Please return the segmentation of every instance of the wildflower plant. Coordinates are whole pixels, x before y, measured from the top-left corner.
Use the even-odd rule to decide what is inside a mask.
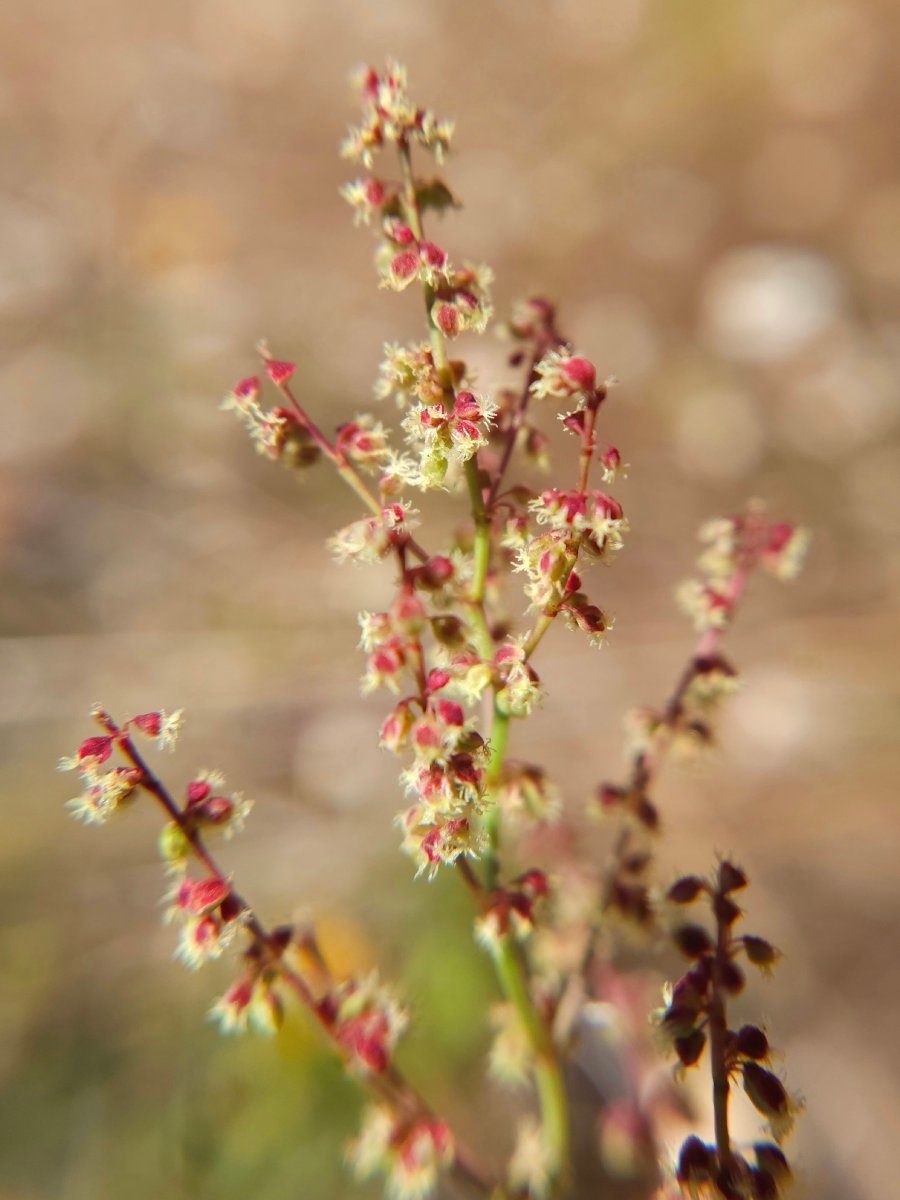
[[[396,586],[386,609],[359,614],[363,693],[384,693],[379,744],[399,760],[398,840],[417,877],[454,873],[471,895],[475,935],[493,962],[501,1000],[488,1018],[496,1031],[489,1073],[508,1084],[533,1085],[534,1103],[505,1162],[488,1146],[476,1157],[396,1066],[395,1050],[409,1023],[404,1004],[377,975],[347,979],[333,974],[311,927],[265,927],[212,851],[216,842],[241,831],[252,804],[205,770],[172,791],[145,759],[144,742],[171,749],[182,714],[144,713],[121,722],[98,706],[92,714],[99,730],[59,765],[80,772],[85,790],[69,806],[86,823],[103,824],[143,799],[164,810],[159,849],[167,878],[166,917],[177,929],[176,957],[193,970],[225,954],[235,962],[234,979],[209,1013],[224,1033],[277,1032],[289,997],[300,1004],[370,1099],[347,1159],[361,1177],[380,1176],[396,1200],[430,1195],[447,1174],[482,1196],[515,1200],[578,1195],[566,1065],[578,1055],[578,1016],[592,997],[599,963],[608,965],[624,928],[638,933],[647,955],[671,938],[690,968],[670,990],[656,1021],[681,1069],[696,1066],[708,1047],[715,1112],[715,1143],[690,1136],[671,1163],[647,1114],[618,1113],[619,1130],[639,1131],[653,1163],[646,1194],[764,1198],[779,1195],[789,1172],[780,1145],[796,1108],[769,1062],[768,1038],[756,1024],[732,1028],[729,1006],[743,988],[744,966],[770,967],[777,954],[763,939],[735,932],[742,913],[733,897],[748,884],[742,869],[723,859],[710,880],[687,874],[663,893],[654,880],[654,847],[663,819],[654,788],[667,755],[710,745],[719,706],[737,686],[737,673],[721,646],[756,568],[782,579],[795,575],[806,544],[802,530],[769,520],[759,505],[704,526],[699,574],[677,593],[698,634],[697,644],[665,705],[633,714],[626,779],[599,785],[592,807],[613,826],[608,862],[580,864],[580,889],[537,868],[514,869],[522,834],[561,819],[559,790],[540,765],[510,757],[515,728],[544,701],[538,651],[551,626],[562,622],[592,653],[612,629],[596,564],[612,564],[628,538],[628,518],[611,489],[623,471],[622,453],[603,439],[601,414],[613,387],[561,332],[554,306],[540,297],[524,301],[501,327],[520,383],[486,391],[458,348],[464,335],[484,333],[493,319],[490,268],[455,256],[433,232],[433,220],[459,203],[447,184],[432,172],[450,150],[454,128],[412,100],[403,68],[392,64],[362,71],[356,81],[363,112],[341,147],[361,173],[341,190],[359,224],[376,234],[375,269],[381,289],[421,293],[424,325],[417,341],[386,344],[374,389],[380,407],[326,433],[307,407],[295,365],[259,345],[263,371],[238,383],[222,404],[242,419],[257,450],[293,471],[328,465],[357,496],[361,515],[328,539],[340,564],[391,563]],[[770,1137],[745,1156],[728,1135],[728,1099],[736,1080],[769,1125]],[[423,493],[437,492],[459,517],[453,538],[437,547],[418,510]],[[553,485],[533,487],[534,471],[549,469],[548,426],[558,419],[570,440]],[[671,911],[697,902],[708,905],[713,925],[671,923]],[[573,962],[552,953],[553,941],[573,937],[580,947]]]

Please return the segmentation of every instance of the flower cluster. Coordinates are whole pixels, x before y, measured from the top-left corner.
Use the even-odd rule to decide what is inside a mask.
[[[531,386],[531,394],[538,400],[550,399],[556,402],[571,402],[574,398],[580,410],[597,388],[597,377],[595,365],[584,357],[574,356],[568,348],[549,350],[536,365],[535,372],[537,377]]]
[[[216,1022],[222,1034],[241,1034],[250,1029],[263,1035],[272,1036],[281,1028],[284,1014],[283,1002],[275,986],[275,971],[256,972],[251,970],[232,984],[210,1009],[209,1018]]]
[[[622,547],[624,534],[628,527],[621,505],[614,498],[596,489],[584,491],[567,491],[551,487],[544,491],[528,505],[539,525],[548,525],[552,530],[569,535],[576,533],[584,535],[580,540],[581,547],[597,560],[607,559]]]
[[[108,732],[85,739],[74,755],[59,758],[59,771],[78,770],[86,789],[67,804],[75,817],[89,824],[104,824],[132,798],[143,779],[143,772],[132,763],[104,769],[115,748],[128,738],[131,728],[142,736],[155,741],[160,749],[174,749],[183,714],[181,709],[170,714],[163,711],[141,714],[131,719],[121,727],[109,728],[109,720],[101,705],[92,708],[92,716]]]
[[[410,410],[402,423],[409,444],[416,456],[416,469],[410,481],[423,489],[443,486],[450,466],[465,464],[487,443],[486,432],[490,426],[495,408],[490,402],[478,398],[469,391],[458,391],[451,404],[441,398],[430,405],[421,404]]]
[[[440,619],[430,617],[425,599],[410,584],[399,592],[389,612],[360,615],[361,644],[368,657],[362,688],[365,693],[384,687],[399,695],[404,686],[415,689],[398,702],[381,725],[381,745],[397,754],[409,754],[412,760],[401,776],[401,782],[412,803],[397,816],[404,835],[403,847],[417,863],[419,872],[433,875],[440,864],[454,863],[461,855],[478,855],[480,840],[478,818],[482,810],[487,746],[455,695],[454,681],[464,682],[473,665],[469,656],[448,654],[442,646],[448,666],[426,669],[422,637],[426,629],[436,627],[440,637]],[[446,559],[410,571],[415,581],[446,582],[453,567]]]
[[[758,505],[753,505],[745,514],[711,521],[701,528],[699,537],[706,547],[698,562],[701,578],[687,581],[680,586],[677,595],[678,602],[700,632],[725,628],[731,619],[748,573],[756,564],[781,581],[794,579],[801,569],[809,543],[809,535],[806,530],[787,523],[768,523]]]
[[[331,550],[339,562],[351,561],[358,564],[377,562],[386,557],[390,552],[403,546],[408,542],[411,530],[414,526],[415,513],[406,503],[396,502],[384,506],[378,514],[355,521],[339,531],[328,540]]]
[[[83,795],[68,803],[75,816],[89,823],[102,824],[142,790],[163,798],[170,818],[159,836],[159,852],[173,881],[167,896],[166,922],[178,922],[181,932],[175,955],[193,969],[222,954],[250,915],[246,905],[234,892],[229,882],[206,862],[207,874],[199,879],[188,876],[188,861],[197,854],[198,835],[212,830],[229,837],[242,829],[253,804],[241,795],[224,793],[224,777],[218,771],[202,771],[187,785],[184,804],[180,807],[163,789],[159,781],[148,771],[133,741],[133,734],[155,742],[160,749],[173,749],[182,721],[182,710],[170,713],[161,710],[140,714],[119,725],[98,705],[91,714],[104,732],[85,740],[74,755],[60,760],[60,770],[78,769],[88,786]],[[103,769],[117,749],[126,764]]]
[[[167,920],[179,922],[182,930],[175,956],[192,969],[196,969],[206,962],[219,957],[233,942],[245,912],[242,904],[234,899],[230,885],[226,880],[216,877],[196,880],[183,876],[170,893],[171,904],[167,911]]]
[[[449,147],[453,129],[452,122],[439,120],[434,113],[415,104],[409,96],[406,69],[396,62],[389,62],[383,73],[367,67],[360,70],[353,80],[363,102],[362,123],[350,130],[340,149],[344,157],[361,162],[369,169],[374,163],[374,152],[389,144],[405,147],[414,143],[432,152],[439,163]]]
[[[435,367],[433,350],[428,344],[417,344],[407,347],[389,343],[384,346],[384,354],[375,388],[375,394],[378,399],[387,399],[393,396],[401,409],[416,400],[427,406],[439,401],[444,397],[444,386]],[[459,371],[453,373],[455,385],[461,380]]]
[[[380,1074],[387,1070],[397,1043],[407,1027],[409,1016],[388,987],[380,983],[376,974],[372,973],[364,981],[349,980],[332,988],[320,1003],[319,1010],[332,1029],[335,1041],[343,1053],[349,1068],[356,1074]]]
[[[317,460],[320,452],[291,409],[282,406],[266,409],[260,401],[262,386],[259,378],[254,376],[241,380],[222,401],[221,408],[225,411],[234,411],[243,421],[253,444],[259,453],[294,467],[307,467]]]
[[[486,948],[496,953],[502,941],[510,935],[519,940],[525,940],[535,928],[536,904],[549,895],[549,882],[545,873],[539,870],[531,869],[505,887],[497,889],[487,900],[485,911],[476,923],[476,937]]]
[[[419,1200],[433,1191],[437,1183],[439,1172],[453,1161],[454,1147],[452,1135],[446,1123],[428,1116],[411,1122],[401,1122],[385,1106],[377,1105],[367,1109],[359,1137],[349,1146],[348,1157],[359,1178],[367,1179],[380,1175],[386,1178],[386,1193],[390,1200]]]

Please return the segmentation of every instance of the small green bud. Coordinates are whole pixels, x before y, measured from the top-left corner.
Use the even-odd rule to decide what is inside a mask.
[[[170,822],[161,831],[158,841],[159,854],[165,862],[175,863],[180,862],[187,858],[190,850],[190,844],[186,835],[180,826],[174,822]]]

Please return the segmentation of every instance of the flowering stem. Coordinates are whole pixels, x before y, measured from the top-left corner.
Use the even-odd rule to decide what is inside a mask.
[[[212,879],[228,883],[227,878],[182,809],[162,782],[151,770],[127,733],[104,713],[98,715],[98,721],[108,734],[116,738],[122,753],[140,773],[138,786],[154,798],[183,833],[193,855],[202,865]],[[248,902],[232,888],[229,895],[242,914],[243,923],[257,945],[265,954],[267,963],[292,990],[340,1055],[345,1051],[334,1039],[334,1032],[325,1010],[316,1000],[306,980],[284,960],[283,953],[275,948],[274,939],[257,918]],[[383,1074],[371,1073],[364,1081],[366,1087],[398,1115],[413,1119],[434,1119],[434,1113],[414,1088],[395,1067],[391,1066]],[[455,1142],[453,1169],[458,1177],[483,1196],[494,1195],[494,1185],[476,1164],[470,1152],[462,1145]],[[330,977],[321,954],[313,939],[316,959]]]
[[[644,796],[660,771],[671,742],[672,735],[681,716],[688,690],[705,662],[717,652],[728,625],[708,629],[702,633],[663,710],[661,723],[655,734],[653,748],[638,750],[633,757],[630,774],[624,788],[625,795],[632,798]],[[613,904],[616,883],[632,844],[633,831],[629,815],[623,813],[603,877],[600,893],[599,916],[603,916]],[[747,584],[754,563],[752,555],[741,558],[733,573],[725,592],[732,615]],[[573,985],[582,988],[596,953],[601,930],[601,921],[595,920],[591,926],[579,969],[573,979]]]
[[[274,379],[275,385],[290,405],[300,425],[323,454],[331,461],[341,478],[373,513],[380,516],[382,511],[382,506],[341,451],[332,444],[297,400],[287,380]],[[267,364],[274,361],[264,341],[257,348],[263,360]]]
[[[551,1176],[556,1186],[564,1177],[569,1157],[569,1121],[564,1079],[550,1031],[537,1011],[528,985],[527,968],[515,943],[505,935],[493,960],[502,992],[515,1008],[535,1055],[534,1071]],[[492,641],[486,618],[484,603],[491,548],[490,500],[486,503],[476,454],[466,461],[464,467],[475,531],[473,550],[473,574],[469,593],[482,658],[491,657]],[[489,802],[484,823],[489,845],[485,856],[486,886],[492,891],[499,881],[499,804],[491,795],[499,779],[508,743],[510,717],[494,704],[490,737],[490,758],[486,774],[485,798]],[[423,288],[434,365],[448,401],[455,401],[455,388],[445,340],[432,315],[434,289],[426,283]],[[425,238],[408,143],[404,139],[398,146],[404,185],[404,205],[409,226],[418,242]],[[510,442],[507,462],[513,450]]]
[[[603,394],[596,392],[587,406],[584,427],[582,434],[582,445],[579,461],[580,467],[578,489],[582,497],[587,493],[591,464],[595,447],[595,425],[600,402]]]
[[[566,587],[569,579],[577,564],[580,545],[580,538],[569,555],[559,588],[559,596],[548,606],[535,623],[534,627],[524,642],[523,647],[526,659],[530,659],[553,624],[565,599]]]
[[[469,598],[478,611],[476,618],[483,652],[491,644],[483,611],[486,581],[490,556],[490,515],[484,500],[477,462],[477,454],[465,462],[464,468],[475,528],[473,576]],[[455,388],[444,335],[435,323],[432,313],[435,291],[429,283],[423,283],[423,292],[430,343],[435,369],[447,399],[452,404],[455,399]],[[404,189],[404,207],[409,226],[418,242],[425,240],[421,211],[416,191],[410,147],[403,139],[398,146]]]

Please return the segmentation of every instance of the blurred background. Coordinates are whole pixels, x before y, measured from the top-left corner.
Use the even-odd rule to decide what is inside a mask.
[[[488,0],[158,0],[153,4],[9,0],[0,9],[0,406],[1,733],[4,750],[0,1028],[0,1200],[272,1200],[365,1195],[342,1173],[341,1147],[357,1123],[358,1096],[297,1018],[277,1042],[223,1040],[202,1018],[228,967],[190,974],[171,960],[174,932],[159,925],[155,814],[140,811],[104,830],[76,827],[62,808],[74,782],[53,769],[90,731],[85,712],[99,698],[116,714],[185,706],[189,723],[165,774],[178,787],[197,766],[220,766],[258,805],[226,860],[267,921],[315,915],[337,965],[356,970],[376,961],[405,987],[417,1019],[406,1058],[419,1083],[490,1158],[506,1149],[497,1093],[483,1088],[483,1007],[495,994],[454,879],[417,885],[396,850],[397,767],[374,746],[384,700],[359,698],[356,613],[389,595],[390,575],[334,567],[323,537],[354,517],[354,502],[321,470],[301,482],[258,458],[218,399],[255,366],[255,339],[300,363],[301,393],[326,429],[368,408],[382,342],[419,337],[419,300],[376,291],[369,234],[356,230],[336,188],[356,172],[336,152],[354,110],[346,76],[359,61],[404,60],[420,101],[459,121],[446,178],[465,204],[436,234],[452,255],[493,265],[498,313],[533,290],[559,299],[561,326],[620,385],[603,416],[631,471],[619,491],[633,529],[615,570],[593,576],[593,595],[618,615],[614,636],[599,656],[558,630],[539,654],[550,700],[530,726],[529,754],[550,766],[576,822],[595,783],[621,771],[623,711],[665,697],[693,640],[670,595],[694,563],[696,524],[756,496],[815,532],[808,572],[791,588],[758,580],[729,642],[746,684],[727,712],[718,753],[693,771],[670,769],[657,793],[669,828],[661,871],[707,870],[715,851],[735,852],[751,876],[750,921],[786,952],[776,984],[753,987],[739,1015],[766,1018],[791,1084],[809,1104],[793,1144],[801,1198],[875,1200],[889,1191],[900,1109],[899,823],[894,803],[900,579],[900,150],[900,10],[892,0],[545,0],[527,5]],[[461,346],[487,384],[506,378],[501,344],[490,337]],[[753,1137],[755,1119],[739,1110],[741,1133]]]

